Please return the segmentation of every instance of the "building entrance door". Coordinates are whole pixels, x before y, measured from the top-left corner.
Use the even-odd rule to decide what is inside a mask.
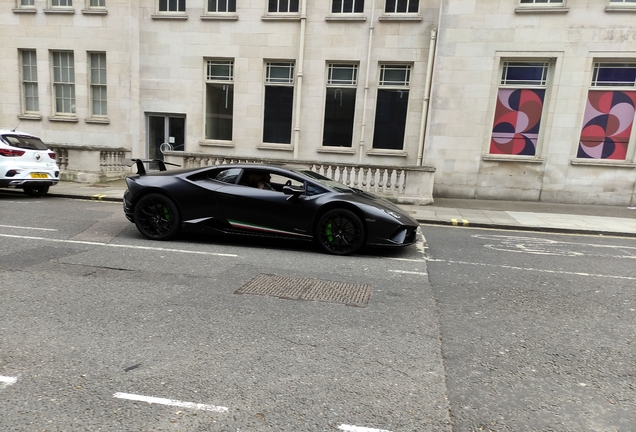
[[[147,114],[147,138],[147,157],[151,159],[158,159],[163,160],[163,151],[173,150],[178,151],[184,151],[185,139],[185,116],[176,114]]]

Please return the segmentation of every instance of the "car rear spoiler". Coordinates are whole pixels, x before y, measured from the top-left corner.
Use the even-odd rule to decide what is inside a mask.
[[[136,165],[138,174],[143,176],[147,172],[144,164],[149,163],[155,163],[158,165],[159,171],[166,171],[167,169],[166,165],[176,166],[177,167],[181,166],[176,164],[171,163],[158,159],[125,159],[124,164],[130,167],[131,166]]]

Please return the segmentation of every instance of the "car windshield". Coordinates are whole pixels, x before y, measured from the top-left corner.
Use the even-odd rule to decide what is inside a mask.
[[[347,193],[356,193],[356,190],[345,185],[341,183],[328,178],[324,176],[309,170],[303,170],[299,172],[311,178],[318,183],[330,188],[338,192]]]
[[[3,135],[2,137],[5,142],[11,146],[23,149],[32,150],[46,150],[48,149],[47,145],[42,142],[39,138],[33,137],[24,136],[16,135]]]

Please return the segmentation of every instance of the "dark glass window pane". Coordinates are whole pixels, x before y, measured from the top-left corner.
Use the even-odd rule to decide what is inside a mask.
[[[278,12],[288,12],[288,1],[290,0],[279,0],[279,5]]]
[[[233,116],[233,86],[226,84],[207,84],[206,107],[206,139],[227,140],[232,140]]]
[[[186,0],[179,0],[179,11],[184,12],[185,10],[185,8]]]
[[[634,84],[636,81],[636,67],[599,67],[598,71],[597,78],[598,85],[602,85],[605,83],[627,83]]]
[[[278,12],[277,5],[278,7],[278,1],[276,0],[269,0],[268,5],[268,11],[271,12]]]
[[[344,0],[343,12],[350,13],[353,11],[353,0]]]
[[[227,11],[230,12],[236,12],[236,0],[229,0],[228,2],[228,6]]]
[[[332,3],[332,13],[339,13],[341,12],[342,4],[342,0],[333,0]]]
[[[395,12],[395,10],[396,0],[386,0],[385,11],[387,13],[391,13]]]
[[[352,147],[356,88],[327,88],[325,107],[325,114],[323,136],[323,146],[327,146]]]
[[[393,90],[384,89],[378,90],[373,141],[373,148],[402,150],[403,146],[409,93],[408,90]]]
[[[292,120],[293,98],[293,87],[273,86],[265,86],[265,106],[264,119],[263,142],[270,143],[283,143],[287,144],[291,143]]]
[[[411,13],[417,13],[419,9],[419,0],[410,0],[408,7],[408,12]]]
[[[356,0],[354,12],[358,13],[362,13],[364,9],[364,1],[362,0]]]
[[[167,11],[167,0],[160,0],[159,3],[159,10],[162,11]]]
[[[397,8],[396,12],[401,13],[403,13],[407,11],[407,6],[408,0],[397,0]]]
[[[547,65],[542,63],[538,64],[528,63],[506,63],[503,70],[502,84],[520,84],[541,85],[545,85],[547,69]]]
[[[289,12],[298,12],[299,10],[299,1],[297,0],[290,0]]]

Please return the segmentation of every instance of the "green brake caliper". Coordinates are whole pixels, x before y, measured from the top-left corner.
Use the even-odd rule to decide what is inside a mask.
[[[327,237],[328,242],[333,242],[332,221],[329,221],[326,226],[325,233]]]
[[[171,219],[171,215],[168,208],[167,207],[163,207],[163,211],[165,219],[168,221],[172,220]]]

